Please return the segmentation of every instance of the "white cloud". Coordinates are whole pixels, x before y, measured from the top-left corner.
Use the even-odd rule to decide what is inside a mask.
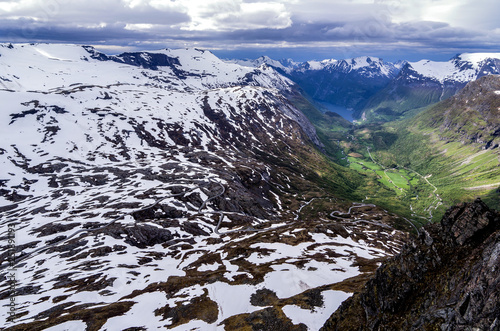
[[[397,9],[397,13],[391,16],[393,23],[399,23],[421,21],[426,21],[443,22],[455,27],[479,28],[490,29],[498,26],[498,14],[500,11],[500,3],[496,0],[421,0],[413,1],[398,1],[392,6]]]
[[[152,24],[126,24],[125,29],[128,30],[149,30],[153,28],[155,26]]]
[[[187,15],[182,19],[174,20],[179,26],[189,30],[202,30],[229,31],[237,29],[250,29],[265,28],[280,29],[288,27],[295,21],[309,23],[316,22],[344,22],[361,21],[375,18],[399,23],[419,21],[431,21],[448,23],[452,26],[464,27],[473,25],[477,27],[493,29],[498,27],[498,15],[500,4],[497,0],[339,0],[223,0],[22,0],[10,1],[0,1],[0,17],[7,18],[11,16],[20,17],[34,17],[44,21],[64,21],[81,23],[87,21],[94,24],[103,21],[109,24],[120,22],[136,24],[158,24],[162,13],[170,14],[171,21],[174,15]]]
[[[292,24],[291,13],[282,1],[264,1],[250,2],[242,0],[88,0],[19,0],[21,1],[0,2],[0,18],[25,17],[31,17],[48,22],[74,22],[80,24],[87,22],[91,25],[102,22],[110,24],[121,22],[133,27],[133,24],[164,24],[168,26],[176,25],[180,28],[187,30],[198,30],[229,31],[239,29],[257,29],[266,28],[279,29],[288,27]]]
[[[301,0],[288,4],[287,6],[293,13],[293,17],[298,20],[304,22],[346,22],[354,20],[359,21],[372,16],[374,12],[384,7],[374,1],[348,0],[333,1],[323,0]]]
[[[14,16],[19,17],[36,17],[38,20],[56,24],[67,23],[83,24],[88,23],[89,25],[103,23],[111,24],[120,23],[142,23],[146,24],[151,23],[181,23],[189,20],[185,13],[180,10],[178,6],[164,6],[160,9],[156,8],[149,4],[150,1],[136,0],[29,0],[21,0],[12,5],[8,2],[9,9],[9,13],[0,6],[0,18],[8,19]],[[168,0],[165,4],[171,3]]]
[[[180,0],[187,10],[187,14],[191,17],[191,22],[182,28],[189,30],[204,30],[227,31],[242,29],[256,29],[267,28],[276,29],[285,28],[291,25],[291,14],[282,3],[270,1],[249,2],[245,2],[241,0],[203,0],[199,1],[187,0]]]

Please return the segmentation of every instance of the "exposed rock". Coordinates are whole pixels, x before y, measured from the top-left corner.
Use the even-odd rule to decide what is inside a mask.
[[[36,294],[40,291],[41,287],[42,286],[33,286],[29,285],[21,288],[15,288],[15,290],[12,294],[10,288],[7,290],[0,293],[0,299],[4,299],[9,297],[10,296],[16,296],[25,295]]]
[[[188,322],[192,319],[196,319],[204,321],[208,323],[212,323],[216,321],[218,316],[218,307],[216,303],[209,298],[207,290],[205,288],[203,296],[193,298],[186,304],[178,303],[176,307],[171,308],[168,306],[161,308],[155,311],[155,315],[162,315],[164,319],[171,319],[171,327],[179,326]]]
[[[13,190],[12,193],[10,191],[2,189],[2,190],[0,193],[3,196],[8,200],[13,202],[17,202],[22,201],[27,198],[31,196],[27,195],[18,194],[16,190]],[[16,204],[15,204],[16,206],[18,205]]]
[[[97,291],[102,290],[109,286],[112,286],[114,281],[117,278],[108,278],[100,273],[90,276],[78,279],[72,279],[71,277],[75,273],[62,275],[55,279],[59,281],[54,285],[54,288],[68,288],[79,291]]]
[[[15,331],[30,330],[42,330],[58,324],[73,320],[81,320],[85,322],[88,330],[99,330],[104,325],[108,318],[122,315],[128,311],[133,306],[133,302],[127,301],[125,302],[117,302],[92,308],[92,305],[86,304],[75,305],[75,302],[67,302],[57,305],[46,311],[40,313],[36,316],[35,320],[43,320],[24,324],[14,325],[8,329]],[[63,311],[67,313],[62,316],[58,316]]]
[[[0,213],[3,212],[4,212],[15,209],[18,207],[18,204],[12,204],[10,205],[4,206],[0,206]],[[0,194],[1,196],[1,192]]]
[[[70,223],[66,224],[46,224],[34,230],[35,233],[38,233],[37,237],[44,236],[52,235],[53,234],[67,231],[72,229],[81,224],[79,223]]]
[[[403,248],[400,254],[389,260],[378,269],[374,278],[369,281],[363,290],[344,302],[325,324],[321,330],[479,330],[500,330],[500,247],[500,214],[488,208],[480,199],[470,203],[463,203],[448,210],[440,224],[427,225],[419,236]]]
[[[205,236],[209,235],[209,233],[201,229],[199,224],[197,223],[185,221],[182,225],[182,229],[187,232],[191,234],[198,235],[205,235]]]
[[[243,314],[234,316],[227,319],[223,322],[226,330],[238,330],[236,329],[255,330],[292,331],[304,331],[309,329],[303,324],[294,325],[289,318],[287,318],[281,310],[273,307],[271,307],[248,314]]]
[[[444,231],[448,236],[453,238],[458,245],[462,245],[469,240],[479,239],[482,234],[491,232],[495,226],[495,221],[497,221],[498,215],[488,209],[488,207],[479,199],[473,204],[462,204],[448,210],[444,216],[441,223]]]
[[[278,298],[275,292],[265,288],[264,289],[260,289],[255,292],[257,293],[252,294],[252,295],[250,299],[251,304],[255,306],[268,306],[274,304],[278,299]]]
[[[125,235],[125,242],[129,244],[140,248],[144,248],[149,246],[153,246],[157,244],[161,244],[174,238],[169,230],[145,224],[135,224],[134,226],[124,227],[116,223],[115,224],[105,227],[96,231],[96,233],[103,233],[111,236],[117,239]]]

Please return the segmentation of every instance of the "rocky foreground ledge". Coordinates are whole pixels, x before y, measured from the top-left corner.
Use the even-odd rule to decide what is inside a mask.
[[[425,227],[418,238],[405,245],[400,254],[390,259],[378,269],[373,279],[368,282],[362,292],[357,293],[343,303],[339,308],[327,321],[321,330],[473,330],[500,330],[500,214],[488,208],[481,200],[477,200],[471,203],[463,203],[449,209],[439,224],[432,224]]]

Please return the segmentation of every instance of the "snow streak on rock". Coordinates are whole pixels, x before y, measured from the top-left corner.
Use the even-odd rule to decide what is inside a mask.
[[[379,260],[398,251],[403,234],[389,227],[393,217],[373,206],[356,209],[358,216],[344,213],[343,219],[327,218],[302,219],[303,209],[314,208],[314,203],[295,209],[306,197],[297,187],[316,187],[293,169],[300,167],[299,154],[318,155],[313,145],[320,143],[310,122],[281,95],[294,85],[270,67],[252,68],[222,62],[209,52],[194,49],[122,54],[118,56],[102,55],[91,48],[68,45],[4,45],[0,47],[0,96],[2,101],[0,155],[1,265],[0,314],[13,330],[57,328],[105,330],[130,328],[219,329],[279,320],[282,325],[315,329],[359,283],[366,271],[373,271]],[[314,201],[347,211],[349,203],[324,194]],[[15,229],[14,246],[8,246],[9,229]],[[9,316],[11,298],[15,300],[15,316]],[[385,224],[361,222],[370,216]],[[14,272],[15,290],[7,276]]]

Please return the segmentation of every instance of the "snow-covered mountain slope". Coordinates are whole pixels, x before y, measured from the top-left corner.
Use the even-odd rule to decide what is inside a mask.
[[[299,63],[288,60],[277,61],[264,56],[256,60],[240,62],[241,64],[252,67],[258,67],[265,64],[274,68],[288,77],[302,88],[313,100],[332,105],[331,108],[342,107],[352,110],[354,118],[365,120],[382,120],[386,121],[398,118],[408,111],[426,106],[435,102],[443,100],[455,94],[469,82],[484,76],[500,73],[500,53],[464,53],[457,56],[448,61],[437,61],[423,60],[416,62],[399,61],[394,63],[386,62],[379,58],[368,56],[342,60],[330,59],[319,61],[310,61]]]
[[[436,102],[444,100],[454,95],[468,83],[484,76],[500,73],[500,53],[465,53],[457,56],[446,62],[440,62],[425,60],[414,62],[407,62],[400,71],[397,77],[384,88],[371,97],[366,106],[360,113],[364,113],[361,118],[375,120],[394,120],[413,110],[425,107]]]
[[[354,73],[365,76],[367,78],[371,78],[379,76],[392,78],[399,71],[399,65],[388,62],[385,62],[380,58],[368,56],[354,58],[338,60],[332,59],[328,59],[320,61],[308,61],[304,63],[297,68],[297,71],[304,72],[311,70],[312,71],[320,71],[350,73]]]
[[[231,329],[253,325],[317,329],[337,306],[357,288],[382,258],[396,253],[406,235],[397,229],[402,220],[373,205],[354,204],[334,192],[350,195],[355,189],[351,173],[327,162],[314,145],[319,143],[311,123],[281,94],[292,88],[293,83],[270,67],[251,68],[221,61],[208,52],[194,49],[135,53],[108,56],[86,46],[37,45],[2,45],[0,49],[1,109],[0,174],[0,246],[0,316],[10,330],[63,329],[116,330],[167,327],[177,330],[196,329]]]
[[[302,62],[297,62],[290,59],[275,60],[266,56],[262,56],[254,60],[226,60],[227,63],[236,63],[244,66],[253,67],[259,67],[264,64],[280,70],[288,74],[296,72],[318,71],[343,72],[343,73],[356,72],[361,75],[364,74],[369,78],[375,76],[382,76],[393,77],[402,66],[402,62],[395,63],[385,62],[379,58],[370,56],[366,56],[349,59],[327,59],[319,61],[313,60]]]
[[[225,62],[219,59],[210,52],[193,48],[173,50],[168,49],[152,52],[126,53],[116,56],[108,56],[98,52],[89,46],[63,45],[54,46],[49,44],[45,44],[13,46],[4,44],[0,46],[2,51],[2,58],[0,58],[0,82],[3,88],[17,91],[35,90],[50,91],[54,88],[64,87],[70,84],[92,84],[104,86],[112,84],[120,84],[151,85],[168,89],[182,91],[245,85],[254,85],[285,90],[291,87],[294,83],[267,67],[261,68],[251,68]],[[38,63],[31,63],[35,58]]]
[[[272,67],[289,78],[300,86],[313,100],[339,107],[343,107],[351,109],[359,109],[363,108],[367,100],[374,94],[386,86],[390,81],[396,77],[403,64],[402,62],[395,63],[385,62],[381,58],[367,56],[349,59],[328,59],[320,61],[294,62],[290,60],[275,61],[267,57],[262,57],[256,60],[239,62],[244,65],[258,67],[264,64]]]
[[[431,79],[443,83],[447,82],[466,83],[477,79],[486,75],[496,74],[500,74],[500,53],[464,53],[457,56],[447,62],[439,62],[426,60],[422,60],[417,62],[408,62],[408,68],[414,70],[414,75],[410,72],[405,72],[409,79]]]
[[[262,56],[258,58],[253,60],[248,59],[244,60],[239,60],[235,59],[225,60],[225,62],[230,63],[238,64],[242,66],[251,67],[257,68],[263,65],[270,66],[281,71],[285,73],[289,73],[300,65],[301,63],[289,59],[287,60],[274,60],[267,56]]]

